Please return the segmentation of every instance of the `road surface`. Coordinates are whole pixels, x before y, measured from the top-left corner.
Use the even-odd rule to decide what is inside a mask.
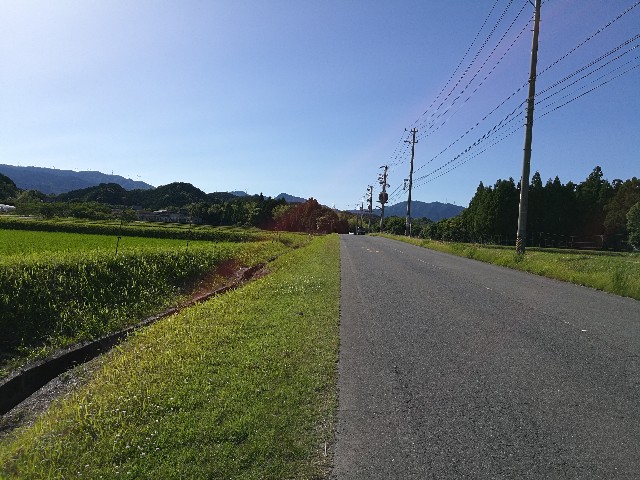
[[[581,287],[440,253],[380,237],[341,236],[342,289],[338,427],[332,479],[522,478],[639,479],[640,471],[640,302]]]

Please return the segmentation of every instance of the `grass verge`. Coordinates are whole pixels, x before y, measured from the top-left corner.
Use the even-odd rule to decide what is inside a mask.
[[[325,442],[333,439],[333,417],[337,400],[336,383],[340,281],[338,237],[334,235],[315,239],[307,246],[284,255],[272,263],[272,273],[246,286],[161,321],[135,334],[130,340],[101,359],[101,365],[87,383],[68,398],[53,405],[33,426],[14,432],[0,444],[0,474],[7,478],[153,478],[298,479],[321,478],[326,474],[330,459],[323,456]]]
[[[640,254],[609,252],[590,252],[571,250],[563,251],[559,250],[547,251],[542,249],[528,248],[524,256],[516,255],[513,248],[496,247],[457,243],[448,243],[390,235],[382,235],[386,237],[446,253],[499,265],[585,286],[611,293],[640,300]]]

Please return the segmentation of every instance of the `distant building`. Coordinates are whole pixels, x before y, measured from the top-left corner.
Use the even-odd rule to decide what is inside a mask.
[[[15,210],[16,208],[15,206],[0,204],[0,213],[7,213]]]
[[[136,213],[138,220],[143,221],[154,222],[177,223],[199,223],[192,220],[188,213],[183,211],[177,212],[170,212],[166,210],[149,211],[145,210],[138,210]]]

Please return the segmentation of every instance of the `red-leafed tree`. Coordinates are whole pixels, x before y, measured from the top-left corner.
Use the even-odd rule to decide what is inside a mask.
[[[312,233],[348,233],[348,225],[344,220],[340,220],[336,212],[330,208],[320,205],[315,199],[311,198],[303,203],[293,205],[276,218],[276,229],[279,230]]]

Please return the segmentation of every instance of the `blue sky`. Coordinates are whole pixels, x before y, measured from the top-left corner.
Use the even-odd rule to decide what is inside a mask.
[[[207,192],[240,190],[274,196],[284,191],[343,209],[355,207],[371,184],[375,186],[380,165],[389,164],[390,193],[401,185],[410,172],[406,129],[418,128],[415,162],[414,200],[448,202],[466,206],[480,182],[520,176],[524,135],[523,117],[530,58],[533,9],[528,0],[386,1],[345,0],[165,1],[55,1],[3,0],[0,11],[0,163],[110,172],[157,186],[176,181],[188,182]],[[546,93],[559,92],[536,108],[531,169],[540,171],[544,180],[558,175],[562,181],[582,181],[597,164],[609,179],[639,176],[640,128],[640,51],[638,38],[575,75],[571,75],[640,33],[640,7],[635,0],[547,0],[543,1],[538,70],[538,92],[570,76]],[[461,153],[498,124],[517,118],[460,157]],[[550,110],[594,87],[599,87],[558,110]],[[406,191],[392,194],[393,203],[406,199]],[[629,7],[635,7],[606,28],[601,29]]]

